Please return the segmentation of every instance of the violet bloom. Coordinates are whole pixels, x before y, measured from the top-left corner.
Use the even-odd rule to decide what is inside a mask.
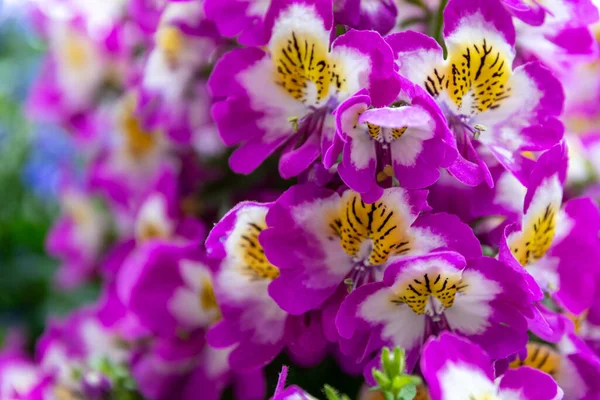
[[[595,276],[598,270],[595,260],[599,257],[600,246],[598,242],[598,234],[600,230],[600,210],[589,198],[580,198],[569,200],[562,206],[563,186],[566,177],[567,161],[566,149],[563,144],[559,144],[541,156],[531,175],[525,198],[521,222],[507,227],[500,249],[500,258],[510,263],[516,261],[524,268],[523,272],[535,278],[532,288],[538,285],[545,292],[549,294],[562,306],[574,314],[579,314],[592,304],[596,287]]]
[[[449,248],[459,252],[470,258],[481,256],[481,247],[470,228],[454,216],[446,214],[427,214],[426,191],[412,191],[401,188],[386,188],[380,200],[372,204],[366,204],[356,192],[347,190],[341,194],[309,184],[294,186],[284,193],[271,208],[267,216],[268,229],[263,232],[260,239],[269,260],[279,267],[280,276],[269,286],[269,293],[281,307],[292,314],[298,315],[312,309],[318,309],[337,291],[347,294],[345,282],[353,289],[369,282],[381,280],[387,267],[396,260]],[[331,318],[335,317],[342,296],[333,307]]]
[[[561,82],[572,73],[577,65],[588,61],[598,56],[597,42],[591,26],[599,21],[599,15],[597,7],[592,0],[560,0],[530,3],[523,0],[504,0],[505,5],[510,2],[517,3],[517,7],[513,7],[508,10],[520,20],[515,20],[516,36],[516,47],[519,52],[519,57],[524,60],[540,60],[545,65],[560,76]]]
[[[459,157],[449,171],[460,181],[473,187],[485,181],[491,186],[493,182],[487,166],[480,154],[483,150],[489,151],[521,180],[525,180],[528,166],[520,153],[524,151],[538,151],[547,149],[559,141],[563,134],[563,128],[557,117],[561,114],[564,97],[560,83],[549,70],[538,63],[529,63],[513,69],[515,32],[511,17],[499,0],[450,0],[444,12],[444,35],[449,57],[444,59],[442,49],[432,38],[416,32],[407,32],[391,35],[386,38],[396,55],[400,73],[426,89],[439,103],[455,136]]]
[[[259,400],[265,398],[265,385],[263,373],[260,369],[238,374],[232,371],[228,363],[228,359],[231,349],[215,349],[207,345],[201,335],[194,335],[184,338],[173,338],[169,339],[155,338],[138,353],[131,363],[132,374],[138,385],[140,391],[148,400],[167,400],[175,398],[185,400],[195,400],[200,392],[203,399],[212,400],[220,399],[224,391],[229,385],[233,386],[236,399],[245,400]]]
[[[175,242],[171,243],[157,240],[140,246],[127,259],[119,272],[117,280],[119,296],[128,310],[136,315],[140,324],[158,336],[167,337],[190,334],[199,329],[207,329],[220,318],[220,311],[213,292],[213,276],[216,270],[216,263],[206,259],[203,253],[193,245]]]
[[[97,190],[104,193],[107,198],[118,207],[130,210],[136,206],[140,198],[149,188],[154,179],[165,164],[175,165],[178,160],[173,151],[173,147],[166,139],[161,131],[148,131],[143,128],[141,121],[135,112],[138,99],[135,93],[131,92],[121,97],[115,106],[112,124],[107,139],[89,167],[90,183]]]
[[[202,222],[185,214],[182,206],[183,198],[183,183],[175,169],[169,166],[162,166],[147,193],[145,193],[135,213],[133,224],[133,233],[138,244],[155,239],[170,240],[181,243],[186,242],[196,242],[204,238],[206,230]]]
[[[61,321],[52,321],[37,344],[36,353],[36,359],[41,370],[50,377],[53,390],[65,396],[71,396],[81,393],[84,389],[82,381],[77,378],[76,371],[82,372],[89,371],[101,361],[106,361],[113,365],[126,365],[130,356],[129,350],[124,347],[119,334],[115,329],[100,318],[99,309],[94,306],[89,306],[77,310]]]
[[[453,164],[457,155],[452,134],[447,127],[445,118],[434,100],[421,88],[401,78],[401,90],[397,91],[394,103],[387,107],[373,108],[367,91],[363,89],[340,105],[336,110],[336,119],[337,133],[332,146],[324,158],[325,167],[329,168],[337,161],[339,154],[343,153],[338,169],[340,176],[350,188],[362,194],[363,200],[370,203],[378,199],[383,193],[383,186],[392,186],[392,176],[398,181],[400,186],[410,189],[418,189],[432,185],[440,176],[439,167],[446,168]]]
[[[330,147],[335,131],[335,122],[331,113],[338,104],[362,88],[369,89],[374,106],[388,105],[396,95],[398,82],[394,71],[392,51],[378,33],[370,31],[351,31],[339,37],[330,44],[333,27],[333,16],[331,0],[273,0],[265,21],[270,37],[266,52],[258,48],[236,49],[223,56],[216,66],[209,80],[209,86],[217,102],[211,111],[224,143],[230,146],[240,144],[230,158],[230,166],[235,172],[247,174],[251,172],[276,150],[283,147],[283,153],[279,162],[279,172],[284,179],[296,176],[304,171]]]
[[[427,383],[432,400],[486,399],[493,400],[560,400],[563,396],[563,392],[549,375],[528,367],[522,367],[514,370],[510,370],[497,379],[489,356],[478,346],[466,340],[445,332],[438,338],[430,340],[425,346],[421,363],[421,370]]]
[[[58,258],[62,263],[56,277],[58,284],[62,287],[72,287],[80,284],[91,277],[97,266],[106,242],[109,226],[108,216],[99,206],[89,190],[66,184],[61,186],[60,201],[62,209],[60,217],[56,220],[46,239],[46,249],[51,256]]]
[[[167,5],[162,12],[160,22],[154,35],[154,45],[146,60],[139,88],[140,98],[137,111],[141,115],[144,128],[148,130],[162,128],[174,142],[187,144],[198,134],[195,130],[196,115],[211,105],[199,103],[198,96],[203,97],[203,86],[198,84],[206,78],[201,76],[201,71],[213,62],[220,40],[214,24],[206,20],[201,3],[193,1],[174,2]]]
[[[359,361],[368,360],[385,345],[403,347],[407,353],[407,365],[413,366],[427,337],[448,330],[465,337],[481,345],[494,359],[508,356],[520,350],[527,342],[527,318],[532,316],[532,301],[527,284],[518,272],[492,258],[483,257],[467,260],[456,252],[439,252],[421,256],[408,258],[394,262],[386,269],[383,281],[362,286],[351,293],[342,304],[336,320],[336,324],[342,337],[342,350],[355,355]]]
[[[48,28],[50,51],[43,62],[39,76],[32,86],[27,103],[27,111],[32,118],[59,124],[70,128],[78,139],[88,140],[98,132],[90,125],[95,125],[94,116],[96,112],[97,100],[102,87],[109,78],[109,71],[113,70],[114,65],[106,53],[100,47],[99,43],[94,41],[79,29],[64,22],[50,21]]]
[[[268,289],[273,280],[279,276],[280,270],[268,260],[259,238],[267,226],[266,216],[271,204],[244,202],[239,204],[226,214],[210,233],[206,243],[207,250],[210,256],[222,259],[220,270],[216,280],[215,293],[223,318],[208,331],[207,338],[209,345],[218,348],[234,347],[228,359],[233,370],[246,371],[262,367],[267,364],[286,347],[290,351],[292,359],[299,365],[312,365],[318,363],[326,353],[327,343],[322,333],[321,318],[317,311],[300,316],[291,316],[285,311],[270,297]]]
[[[525,354],[520,354],[510,365],[511,369],[523,366],[531,367],[548,374],[554,378],[559,386],[564,392],[566,399],[587,399],[595,398],[600,395],[600,359],[576,334],[571,332],[564,335],[555,347],[547,344],[536,342],[528,342]]]

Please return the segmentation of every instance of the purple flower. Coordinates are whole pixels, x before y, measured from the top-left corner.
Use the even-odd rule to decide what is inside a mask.
[[[559,144],[541,156],[530,177],[524,204],[521,222],[507,227],[504,241],[500,250],[500,258],[510,263],[517,261],[535,280],[542,290],[552,295],[558,303],[574,314],[578,314],[590,306],[593,300],[596,287],[595,277],[598,270],[593,260],[597,257],[600,250],[598,239],[600,228],[600,212],[595,204],[588,198],[571,199],[562,206],[563,185],[566,177],[567,161],[565,145]]]
[[[42,399],[35,396],[40,388],[47,386],[42,372],[35,363],[26,356],[22,351],[14,349],[3,349],[0,353],[0,398],[10,400],[30,399],[35,400]]]
[[[388,265],[396,260],[448,248],[455,250],[470,258],[481,256],[481,248],[470,228],[453,216],[446,214],[423,214],[428,209],[425,191],[412,191],[400,188],[385,189],[382,197],[377,203],[365,204],[358,193],[348,190],[341,194],[308,184],[294,186],[284,193],[271,208],[267,216],[268,229],[261,233],[260,239],[268,259],[279,267],[280,275],[269,287],[270,294],[281,307],[295,316],[320,307],[332,296],[333,318],[341,301],[347,292],[344,282],[353,288],[369,282],[380,281]]]
[[[121,269],[117,278],[119,296],[128,310],[134,313],[141,324],[156,335],[168,338],[192,333],[198,329],[207,329],[220,318],[220,312],[214,296],[213,287],[213,275],[216,270],[216,264],[210,261],[193,245],[160,241],[153,241],[139,247],[130,255]]]
[[[362,286],[351,293],[342,304],[336,320],[340,335],[345,339],[341,344],[342,351],[351,352],[360,360],[368,359],[384,345],[403,347],[407,353],[407,365],[413,366],[427,337],[448,330],[465,337],[481,345],[494,359],[508,356],[520,350],[527,342],[527,317],[532,315],[531,298],[525,281],[519,273],[498,261],[487,257],[474,258],[469,260],[454,252],[439,252],[393,262],[386,270],[383,281]]]
[[[562,400],[563,393],[554,380],[546,374],[528,367],[524,367],[507,371],[500,379],[495,380],[494,368],[489,356],[479,347],[466,340],[444,332],[440,337],[429,341],[425,346],[421,363],[421,370],[426,380],[432,400],[472,398],[479,398],[507,400],[515,398],[529,400]]]
[[[521,180],[525,181],[528,169],[521,152],[545,150],[553,146],[562,138],[563,128],[557,117],[561,113],[564,97],[560,83],[551,72],[538,63],[529,63],[513,69],[515,32],[511,17],[498,0],[450,0],[444,12],[444,35],[449,57],[444,60],[442,49],[433,38],[414,32],[405,32],[388,36],[386,40],[393,48],[399,68],[399,73],[425,88],[439,103],[455,136],[459,157],[449,171],[460,181],[470,186],[476,186],[485,180],[491,187],[493,183],[488,167],[479,154],[485,150],[490,152]]]
[[[137,105],[137,112],[142,118],[142,124],[146,130],[163,129],[170,139],[178,143],[189,143],[201,133],[196,130],[207,127],[208,114],[204,116],[204,121],[195,113],[206,114],[211,105],[206,103],[205,79],[199,72],[213,62],[221,41],[213,23],[205,18],[201,3],[193,1],[171,2],[163,10],[160,22],[154,34],[154,46],[147,56],[139,86],[140,100]]]
[[[325,166],[329,168],[337,161],[339,154],[343,153],[338,169],[340,176],[349,187],[362,194],[363,200],[370,203],[378,199],[383,193],[382,186],[394,176],[402,187],[410,189],[424,188],[434,183],[440,177],[439,168],[451,166],[456,157],[452,134],[448,129],[443,114],[433,99],[422,89],[403,79],[402,86],[393,105],[385,108],[371,108],[371,100],[367,91],[363,89],[340,105],[336,110],[337,134],[332,145],[324,159]]]
[[[58,272],[56,278],[58,284],[63,287],[72,287],[80,284],[91,277],[96,268],[103,251],[109,226],[108,216],[99,206],[90,192],[70,184],[61,186],[60,200],[62,211],[60,216],[55,222],[46,239],[46,248],[49,254],[61,260],[61,268]]]
[[[304,171],[330,147],[335,131],[335,122],[331,113],[339,103],[363,88],[368,89],[374,106],[388,105],[396,97],[398,81],[394,71],[392,51],[377,32],[351,31],[339,37],[330,45],[333,26],[332,3],[326,0],[287,1],[273,0],[265,21],[270,37],[266,52],[258,48],[237,49],[223,56],[216,66],[209,80],[209,86],[216,101],[212,113],[223,141],[229,146],[240,144],[230,158],[230,166],[235,172],[247,174],[252,171],[277,149],[284,147],[279,163],[281,177],[290,178]]]
[[[561,0],[540,4],[535,3],[527,7],[522,7],[526,1],[518,0],[503,1],[506,3],[522,3],[508,10],[524,22],[514,21],[517,34],[516,47],[519,51],[519,58],[526,60],[540,60],[545,65],[560,75],[561,80],[575,72],[574,67],[590,59],[598,56],[597,44],[592,27],[600,19],[597,7],[592,0]]]
[[[271,283],[279,274],[279,269],[268,260],[258,238],[267,225],[266,216],[271,204],[244,202],[234,207],[212,230],[206,242],[207,250],[211,256],[222,259],[220,270],[215,285],[215,294],[222,312],[223,319],[210,329],[207,335],[207,339],[210,345],[219,348],[233,347],[228,361],[234,370],[245,371],[262,367],[268,363],[287,346],[294,360],[301,365],[311,365],[319,362],[327,350],[327,345],[322,332],[319,313],[310,313],[300,316],[290,316],[270,297],[268,289]]]
[[[528,343],[526,352],[511,363],[510,368],[517,368],[524,366],[534,368],[552,376],[563,391],[566,399],[580,399],[597,397],[600,393],[600,386],[598,379],[600,375],[600,360],[584,342],[573,333],[565,334],[556,347],[541,343],[533,342]]]

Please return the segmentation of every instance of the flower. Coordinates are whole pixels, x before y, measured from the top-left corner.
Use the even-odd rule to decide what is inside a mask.
[[[495,381],[494,371],[490,358],[480,347],[454,335],[444,332],[439,338],[433,339],[426,344],[421,362],[421,369],[427,382],[432,400],[457,398],[482,399],[496,399],[505,400],[517,398],[521,399],[560,400],[563,395],[562,391],[550,376],[546,374],[527,367],[523,367],[506,372],[499,380]]]
[[[526,60],[539,60],[560,76],[562,81],[566,76],[573,74],[578,64],[584,63],[598,56],[597,44],[591,26],[599,20],[599,16],[597,7],[592,0],[585,0],[567,1],[561,0],[546,3],[542,5],[534,4],[522,11],[515,13],[513,7],[513,14],[521,20],[514,21],[517,34],[516,46],[519,51],[519,58]]]
[[[289,1],[275,0],[271,4],[265,23],[270,36],[266,52],[258,48],[236,49],[223,56],[217,64],[209,80],[209,86],[215,99],[212,113],[222,139],[228,145],[241,144],[230,157],[230,166],[237,173],[250,173],[277,149],[283,146],[283,153],[278,163],[281,177],[290,178],[306,170],[330,145],[333,139],[335,122],[331,113],[339,103],[361,89],[367,88],[375,106],[385,105],[392,101],[396,93],[397,82],[390,48],[376,32],[362,31],[350,31],[336,39],[329,48],[333,24],[332,6],[330,1],[324,0]]]
[[[342,303],[336,321],[338,329],[345,342],[341,344],[342,350],[351,351],[359,360],[368,359],[383,346],[400,346],[406,350],[408,369],[412,368],[427,337],[448,330],[466,337],[482,346],[494,359],[508,356],[520,350],[527,342],[527,317],[532,315],[532,299],[525,281],[518,272],[492,258],[482,257],[467,260],[456,252],[438,252],[430,254],[408,258],[394,262],[386,269],[383,281],[365,285],[352,292]]]
[[[509,263],[517,261],[535,280],[542,290],[548,293],[561,305],[574,314],[578,314],[590,306],[594,297],[596,266],[590,262],[598,253],[598,234],[600,230],[600,213],[597,206],[588,198],[571,199],[562,205],[563,184],[566,178],[567,160],[566,149],[563,144],[559,144],[541,156],[531,175],[524,203],[522,221],[506,228],[505,237],[500,249],[500,258]]]
[[[511,368],[517,368],[521,366],[531,367],[548,374],[554,378],[559,386],[564,392],[566,399],[594,398],[600,391],[600,386],[597,382],[600,374],[600,360],[584,342],[572,332],[564,336],[555,348],[546,344],[534,342],[528,342],[526,352],[511,363]]]
[[[59,259],[62,265],[56,278],[58,283],[63,287],[72,287],[80,284],[89,278],[95,271],[104,248],[109,227],[109,217],[100,206],[89,189],[81,188],[73,184],[64,184],[60,188],[60,200],[62,207],[62,214],[55,222],[46,239],[46,248],[49,254]]]
[[[279,269],[268,260],[258,237],[267,226],[266,217],[271,203],[242,202],[225,215],[209,234],[206,243],[208,254],[213,257],[222,259],[221,268],[216,280],[215,289],[216,298],[221,308],[223,319],[210,329],[207,335],[207,339],[210,345],[217,348],[234,347],[229,357],[229,363],[235,371],[246,371],[262,367],[268,363],[287,346],[298,363],[308,366],[319,362],[326,352],[326,345],[320,325],[320,315],[316,313],[309,313],[299,316],[290,316],[270,297],[268,288],[272,282],[280,273]]]
[[[137,105],[137,111],[142,117],[142,126],[148,130],[162,128],[169,138],[179,143],[188,143],[196,136],[208,133],[198,132],[205,121],[197,124],[195,115],[198,105],[205,109],[210,106],[205,104],[204,91],[205,77],[203,71],[213,62],[221,41],[213,24],[205,18],[201,3],[190,1],[169,3],[162,12],[160,21],[154,35],[154,46],[148,54],[139,86],[140,100]]]
[[[216,264],[208,260],[194,245],[168,242],[157,240],[143,245],[136,249],[126,260],[120,271],[117,279],[119,296],[128,310],[134,313],[141,324],[156,335],[164,337],[186,336],[198,329],[208,329],[220,316],[220,311],[215,299],[213,289],[213,275],[216,271]]]
[[[383,193],[382,186],[394,176],[402,187],[410,189],[424,188],[436,182],[439,176],[439,167],[450,167],[456,157],[456,150],[453,146],[453,139],[440,109],[430,96],[422,89],[403,79],[402,90],[398,92],[396,100],[390,107],[380,108],[371,108],[371,100],[366,90],[362,90],[342,103],[336,110],[337,135],[331,148],[326,155],[324,161],[325,166],[330,168],[337,160],[340,152],[344,152],[337,170],[340,176],[349,187],[362,194],[363,200],[370,202],[379,199]]]
[[[449,58],[444,59],[442,49],[432,38],[416,32],[407,32],[390,35],[386,39],[395,53],[400,73],[426,89],[439,103],[455,136],[459,156],[449,171],[460,181],[473,187],[485,181],[491,186],[493,182],[488,168],[479,154],[484,151],[489,151],[522,181],[528,172],[520,153],[524,151],[537,151],[549,149],[562,138],[563,128],[557,117],[561,114],[564,98],[560,83],[549,70],[538,63],[528,63],[513,69],[515,33],[511,18],[499,0],[450,0],[444,12],[444,36]]]
[[[269,287],[270,294],[284,310],[296,315],[318,308],[340,288],[347,294],[346,282],[351,289],[366,283],[381,280],[388,265],[396,260],[449,248],[460,252],[467,257],[481,256],[481,248],[470,228],[462,223],[454,216],[446,214],[427,214],[426,192],[394,188],[385,189],[380,200],[372,204],[363,203],[359,194],[351,190],[346,190],[341,194],[309,184],[294,186],[284,193],[274,204],[267,215],[268,228],[261,235],[260,240],[268,259],[279,268],[279,276]]]

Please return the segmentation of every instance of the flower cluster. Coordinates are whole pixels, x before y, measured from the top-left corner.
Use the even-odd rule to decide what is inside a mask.
[[[312,368],[329,356],[349,375],[363,375],[367,385],[382,385],[376,373],[385,347],[404,349],[402,369],[415,375],[416,389],[401,392],[405,399],[600,399],[600,284],[599,136],[600,70],[598,11],[592,0],[140,0],[39,0],[31,2],[31,17],[49,48],[27,105],[31,118],[56,124],[70,132],[80,158],[79,169],[65,172],[60,192],[61,214],[47,237],[47,251],[62,262],[54,283],[63,291],[96,279],[103,283],[100,299],[48,324],[32,359],[18,346],[9,346],[0,354],[0,399],[104,399],[112,393],[138,393],[146,399],[219,399],[229,386],[237,399],[312,399],[301,387],[267,387],[264,369],[283,353],[294,367]]]

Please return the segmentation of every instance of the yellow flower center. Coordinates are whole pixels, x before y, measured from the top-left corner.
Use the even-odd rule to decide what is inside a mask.
[[[63,385],[58,385],[54,388],[53,393],[54,395],[57,400],[79,400],[79,397],[75,395],[72,391],[65,386]]]
[[[487,392],[489,393],[485,393],[479,396],[470,396],[470,400],[499,400],[499,398],[497,395]]]
[[[338,214],[330,223],[333,234],[340,238],[341,245],[345,252],[357,260],[363,262],[367,265],[380,265],[386,262],[390,256],[405,254],[411,250],[412,237],[407,233],[408,226],[401,216],[390,207],[381,201],[370,204],[365,204],[358,193],[351,191],[347,191],[342,198],[342,203]]]
[[[143,130],[139,121],[134,114],[135,106],[135,99],[131,98],[132,100],[127,101],[125,105],[121,119],[121,131],[123,132],[125,141],[125,149],[133,158],[141,158],[150,152],[154,147],[156,143],[155,132],[147,132]]]
[[[517,368],[521,366],[528,366],[539,370],[554,376],[559,370],[561,363],[561,357],[559,353],[550,346],[545,344],[532,342],[527,344],[527,357],[523,360],[518,358],[510,364],[510,368]]]
[[[65,51],[64,55],[68,65],[74,69],[78,69],[84,67],[88,59],[87,54],[87,46],[89,45],[84,38],[76,35],[69,35],[66,39],[65,47]]]
[[[574,326],[574,330],[576,334],[580,334],[581,332],[582,326],[586,320],[588,312],[586,309],[585,311],[578,315],[572,314],[568,312],[565,313],[566,317],[570,319],[573,322]]]
[[[222,316],[219,307],[217,303],[211,279],[206,278],[202,280],[200,300],[199,298],[201,308],[207,312],[215,311],[216,313],[213,323],[219,321]]]
[[[468,286],[463,284],[460,273],[452,275],[447,273],[428,273],[403,283],[399,291],[392,297],[391,302],[397,304],[407,304],[415,313],[420,315],[428,313],[427,308],[430,297],[436,298],[444,309],[451,307],[453,304],[457,293],[461,292]],[[431,310],[435,313],[441,310]]]
[[[166,56],[170,61],[174,61],[183,49],[184,48],[185,40],[181,32],[177,27],[171,26],[167,26],[160,28],[157,34],[157,45],[159,49],[163,51]]]
[[[147,222],[143,224],[143,225],[137,238],[138,242],[142,242],[147,241],[153,239],[163,238],[164,239],[168,238],[168,233],[157,224],[153,222]]]
[[[337,91],[341,90],[345,82],[344,75],[341,70],[341,66],[330,57],[327,44],[308,34],[300,34],[292,31],[291,36],[281,40],[276,45],[273,54],[273,62],[276,69],[276,83],[289,93],[294,98],[304,103],[318,105],[324,99],[329,96],[332,87]]]
[[[555,235],[556,227],[557,213],[553,206],[549,204],[545,209],[544,212],[535,218],[533,223],[526,227],[522,233],[522,235],[511,244],[511,250],[513,254],[523,267],[538,260],[544,256],[550,247]]]
[[[273,280],[279,276],[279,269],[270,263],[266,257],[263,249],[258,240],[258,235],[262,230],[266,228],[266,224],[264,220],[248,223],[245,233],[241,235],[240,247],[242,252],[242,257],[244,264],[244,271],[254,279],[264,279]]]
[[[369,134],[373,139],[379,142],[384,143],[390,143],[399,138],[405,133],[408,127],[390,128],[389,131],[384,131],[384,128],[374,124],[367,122],[367,126]]]
[[[424,83],[427,90],[434,97],[439,96],[442,92],[446,92],[450,99],[464,115],[473,115],[491,109],[498,108],[503,101],[509,97],[511,89],[507,84],[513,72],[508,62],[509,57],[484,40],[470,43],[451,50],[446,67],[442,69],[434,69],[434,73],[428,76]]]

